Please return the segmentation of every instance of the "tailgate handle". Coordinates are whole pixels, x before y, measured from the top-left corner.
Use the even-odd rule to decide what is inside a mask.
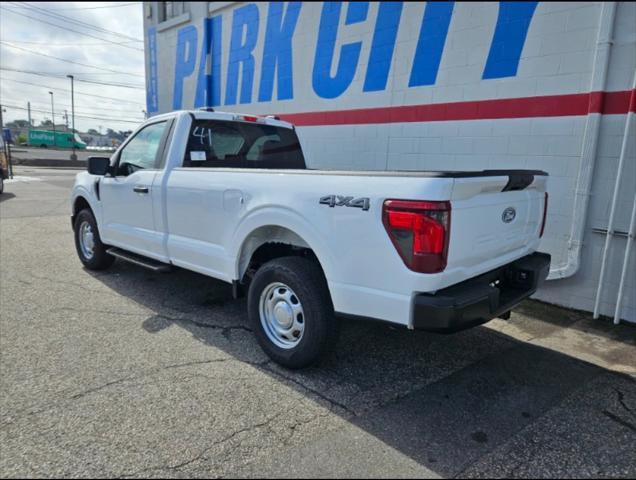
[[[525,173],[516,173],[512,174],[509,174],[509,179],[507,184],[502,190],[502,192],[524,190],[528,186],[533,183],[534,179],[534,175]]]

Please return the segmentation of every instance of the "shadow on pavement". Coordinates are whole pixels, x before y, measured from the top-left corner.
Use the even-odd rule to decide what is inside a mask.
[[[636,327],[624,322],[615,326],[611,318],[604,316],[594,320],[590,313],[581,311],[563,308],[538,301],[522,303],[516,310],[517,312],[537,320],[534,331],[541,327],[545,333],[546,326],[551,325],[554,331],[567,327],[572,328],[580,332],[602,337],[613,342],[620,342],[636,348]],[[532,325],[526,325],[527,333],[533,333]]]
[[[6,189],[6,184],[5,186],[5,191],[1,194],[0,195],[0,203],[11,199],[16,197],[16,195],[10,192],[7,192]]]
[[[280,381],[345,418],[353,430],[360,429],[426,468],[432,475],[509,476],[581,476],[636,475],[636,382],[631,378],[542,347],[519,341],[483,326],[458,334],[446,336],[396,329],[379,324],[343,321],[341,336],[333,354],[319,366],[301,371],[288,371],[270,362],[261,351],[248,325],[245,300],[232,300],[230,285],[181,269],[167,275],[155,274],[119,261],[109,271],[93,275],[110,288],[155,312],[140,324],[150,335],[174,326],[188,331],[196,340],[223,351]],[[259,476],[290,475],[290,465],[303,464],[318,475],[338,475],[337,459],[345,456],[355,462],[367,462],[364,444],[349,431],[337,431],[326,438],[282,454],[271,470],[258,470]],[[545,315],[537,321],[546,321],[547,309],[524,305],[525,314]],[[552,320],[559,329],[571,325],[572,319]]]

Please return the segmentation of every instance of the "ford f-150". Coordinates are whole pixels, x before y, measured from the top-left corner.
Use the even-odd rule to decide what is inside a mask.
[[[294,126],[275,117],[204,111],[179,111],[153,117],[132,133],[110,158],[92,157],[88,162],[88,171],[77,175],[71,199],[73,229],[78,256],[87,269],[107,269],[117,257],[160,272],[179,267],[228,282],[237,296],[247,293],[248,317],[261,347],[275,361],[292,369],[316,363],[337,340],[338,319],[345,316],[386,321],[409,328],[438,332],[452,332],[475,326],[499,316],[505,317],[523,299],[533,294],[548,274],[550,255],[536,252],[545,226],[547,203],[546,172],[527,170],[449,171],[335,171],[308,169]]]

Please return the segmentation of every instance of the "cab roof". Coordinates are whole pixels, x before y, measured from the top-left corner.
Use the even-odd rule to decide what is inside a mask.
[[[192,115],[197,119],[221,120],[224,121],[245,122],[262,124],[289,129],[294,129],[294,125],[288,122],[279,119],[271,115],[260,115],[238,112],[227,112],[203,109],[191,110],[184,111]]]

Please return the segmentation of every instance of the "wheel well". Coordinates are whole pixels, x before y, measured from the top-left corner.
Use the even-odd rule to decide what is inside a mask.
[[[75,200],[73,207],[73,220],[79,212],[85,209],[88,209],[92,211],[90,205],[84,197],[80,196]]]
[[[309,245],[299,236],[290,230],[282,227],[269,226],[257,229],[244,241],[239,261],[239,280],[242,285],[247,286],[260,266],[276,258],[295,256],[306,258],[314,261],[324,271],[316,255]]]
[[[271,242],[262,245],[253,253],[243,278],[251,269],[255,271],[263,264],[276,258],[295,256],[307,258],[319,263],[312,249],[281,243]]]

